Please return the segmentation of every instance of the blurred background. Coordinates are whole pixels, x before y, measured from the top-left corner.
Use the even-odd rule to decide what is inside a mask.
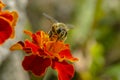
[[[9,51],[9,47],[13,44],[20,40],[23,40],[28,37],[22,32],[26,29],[35,32],[39,30],[43,30],[47,32],[48,32],[51,27],[52,23],[41,14],[45,13],[51,16],[60,22],[67,24],[73,25],[73,28],[69,30],[68,35],[68,39],[67,37],[66,43],[70,44],[71,49],[72,53],[75,57],[79,58],[79,61],[75,62],[74,65],[75,70],[75,74],[72,80],[120,80],[120,0],[1,0],[7,5],[4,9],[14,10],[18,11],[19,15],[19,19],[16,28],[16,35],[14,39],[12,40],[8,40],[4,45],[0,46],[0,80],[57,80],[57,75],[56,71],[55,71],[50,68],[49,68],[44,77],[37,77],[33,76],[30,72],[26,72],[22,67],[21,64],[22,60],[24,57],[24,52],[20,51],[16,51],[12,52]]]

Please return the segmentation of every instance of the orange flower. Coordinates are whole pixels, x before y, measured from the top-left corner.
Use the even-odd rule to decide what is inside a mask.
[[[74,69],[72,64],[67,63],[67,61],[73,62],[78,60],[78,59],[73,57],[71,54],[70,49],[68,44],[66,44],[62,41],[51,40],[48,35],[44,32],[43,31],[39,31],[34,34],[28,31],[25,31],[25,33],[29,35],[32,39],[32,41],[26,40],[25,41],[25,42],[20,41],[12,46],[10,49],[13,50],[23,50],[28,54],[30,55],[26,56],[25,57],[22,63],[23,68],[28,71],[32,71],[35,75],[40,76],[44,75],[45,72],[48,67],[50,66],[58,72],[58,79],[61,80],[71,80],[71,79],[74,75]]]
[[[0,44],[4,43],[8,38],[13,38],[14,36],[14,28],[16,24],[18,16],[17,12],[13,11],[11,12],[7,10],[2,11],[2,8],[6,6],[0,1],[0,37],[1,35],[0,40]]]

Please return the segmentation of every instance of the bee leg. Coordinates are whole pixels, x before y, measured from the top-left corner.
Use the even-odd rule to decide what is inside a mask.
[[[52,31],[49,31],[48,33],[50,38],[51,36],[52,38]]]

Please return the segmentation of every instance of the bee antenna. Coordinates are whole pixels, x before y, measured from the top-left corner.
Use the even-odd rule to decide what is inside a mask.
[[[54,19],[54,18],[50,16],[45,13],[43,13],[43,17],[44,16],[49,20],[51,21],[49,22],[55,23],[59,22],[58,21]]]

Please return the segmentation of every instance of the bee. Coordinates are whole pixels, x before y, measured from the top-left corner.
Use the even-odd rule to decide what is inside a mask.
[[[69,30],[68,25],[67,25],[63,23],[61,23],[56,20],[50,16],[46,15],[48,14],[43,13],[43,15],[47,18],[53,23],[49,32],[48,33],[51,40],[56,39],[56,41],[60,40],[61,41],[65,41],[67,37],[67,34]]]

